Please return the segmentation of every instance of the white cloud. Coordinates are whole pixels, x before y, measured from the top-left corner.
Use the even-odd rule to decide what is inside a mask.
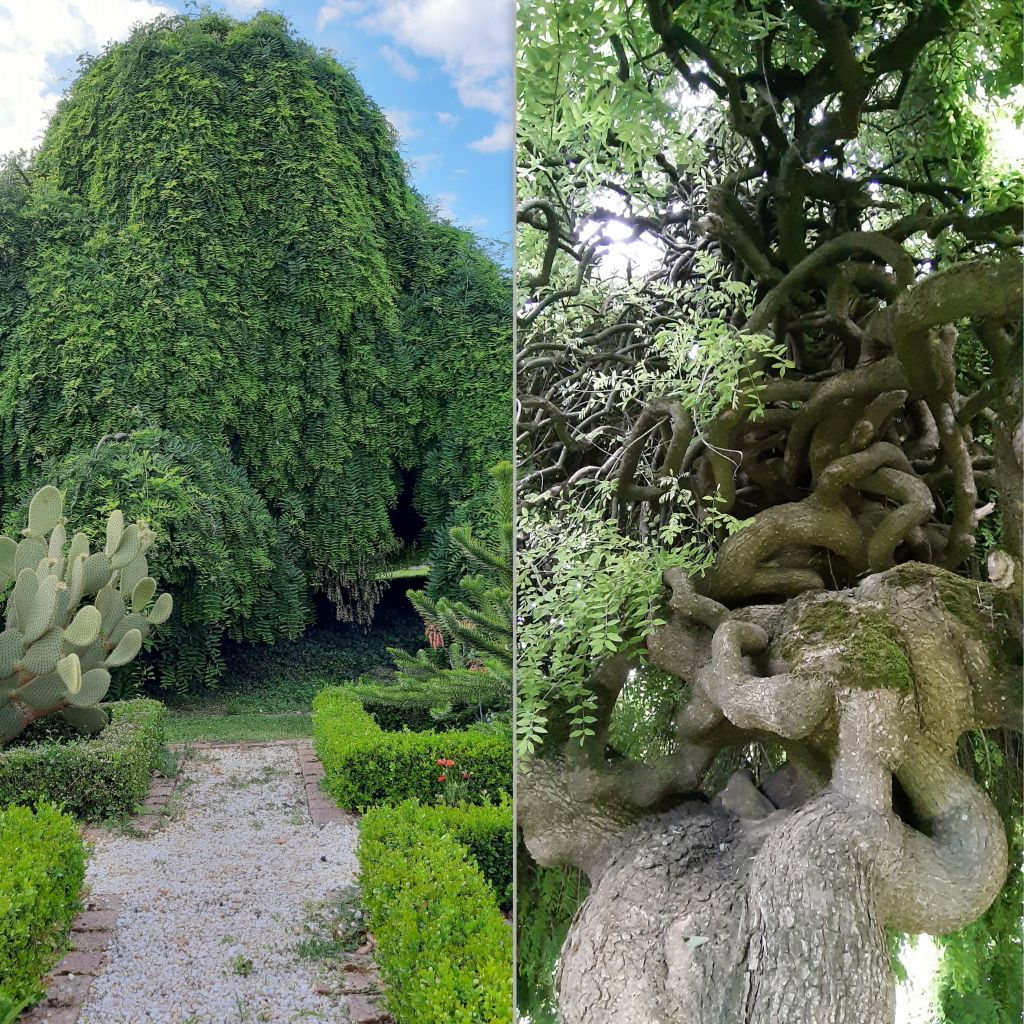
[[[449,112],[441,111],[436,114],[438,122],[442,125],[448,127],[455,127],[459,121],[459,116]]]
[[[235,17],[247,17],[252,14],[257,10],[266,6],[264,0],[222,0],[228,12]]]
[[[417,69],[403,57],[399,51],[389,46],[384,46],[379,49],[380,54],[388,65],[401,77],[409,81],[415,81],[418,77]]]
[[[421,134],[414,124],[415,114],[406,111],[395,109],[384,109],[383,113],[403,141],[413,138]]]
[[[32,148],[40,143],[48,118],[68,83],[59,80],[53,64],[85,52],[98,52],[106,43],[127,38],[133,25],[171,12],[170,8],[145,0],[78,0],[73,4],[60,0],[0,0],[0,153]]]
[[[457,193],[449,192],[438,193],[433,197],[435,208],[439,217],[449,220],[455,220],[454,207],[458,199]]]
[[[512,68],[513,62],[513,0],[496,0],[488,4],[475,0],[328,0],[319,11],[318,24],[321,28],[344,15],[360,15],[360,27],[387,35],[398,45],[419,56],[439,60],[450,77],[461,102],[468,108],[485,110],[500,117],[510,118],[513,104]]]
[[[368,5],[362,0],[327,0],[319,10],[317,22],[317,30],[322,31],[332,22],[348,15],[355,15],[363,13]]]
[[[426,173],[439,165],[442,159],[440,154],[431,152],[418,155],[408,158],[408,163],[420,173]]]
[[[487,153],[496,152],[511,148],[513,143],[513,127],[511,121],[500,121],[489,135],[469,143],[469,147],[480,152]]]

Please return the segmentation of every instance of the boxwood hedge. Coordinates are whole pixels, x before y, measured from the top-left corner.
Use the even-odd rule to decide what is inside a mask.
[[[511,801],[506,799],[499,805],[426,806],[411,800],[396,806],[389,819],[420,830],[426,843],[432,837],[442,834],[450,836],[463,846],[481,871],[489,884],[500,907],[510,911],[512,902],[513,862],[513,825]]]
[[[45,801],[35,809],[15,806],[0,810],[0,978],[0,1022],[14,1018],[18,1009],[38,996],[40,980],[63,950],[71,920],[76,910],[84,875],[85,853],[75,822]]]
[[[413,798],[425,803],[433,803],[439,795],[437,759],[454,760],[454,772],[469,772],[470,801],[482,804],[492,802],[511,792],[512,770],[512,741],[509,729],[494,729],[483,732],[384,732],[349,688],[335,687],[322,690],[313,700],[313,733],[317,752],[325,771],[324,786],[341,807],[354,811]]]
[[[363,903],[376,943],[376,958],[387,987],[388,1008],[398,1024],[505,1024],[512,1019],[512,932],[498,908],[493,889],[465,847],[435,811],[409,802],[397,807],[383,807],[368,812],[361,820],[358,852]]]
[[[127,816],[144,800],[164,737],[165,708],[158,702],[145,698],[105,705],[112,716],[110,725],[96,737],[58,737],[0,749],[0,806],[17,803],[33,806],[42,801],[53,801],[81,820],[93,821]]]

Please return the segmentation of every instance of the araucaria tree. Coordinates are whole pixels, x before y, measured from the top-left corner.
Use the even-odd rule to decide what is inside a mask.
[[[1019,79],[1021,26],[1014,7],[999,0],[929,0],[916,4],[791,0],[570,2],[522,5],[520,32],[520,335],[518,372],[521,479],[519,826],[537,864],[583,871],[590,891],[568,929],[555,976],[557,1019],[568,1024],[882,1024],[895,1018],[891,946],[903,932],[942,935],[958,972],[942,984],[947,1021],[1019,1020],[1022,449],[1021,376],[1021,175],[997,169],[987,126]],[[520,890],[520,927],[530,929],[532,889]],[[987,941],[960,939],[988,911]],[[544,1015],[543,993],[525,991],[530,1010]]]
[[[483,721],[494,717],[509,718],[513,702],[513,610],[512,606],[513,530],[513,466],[507,459],[492,468],[492,505],[489,518],[481,522],[479,532],[468,526],[452,527],[449,543],[468,570],[453,596],[434,599],[426,591],[408,591],[408,597],[424,621],[428,645],[414,654],[395,648],[389,649],[397,668],[396,678],[389,685],[362,685],[360,693],[371,700],[402,709],[417,708],[429,713],[436,721],[452,723],[468,717]]]
[[[448,530],[486,508],[487,470],[508,452],[508,408],[511,386],[511,287],[506,275],[469,234],[438,220],[409,185],[394,131],[348,70],[326,54],[296,39],[283,18],[263,12],[245,23],[211,12],[158,19],[95,57],[83,58],[81,73],[54,113],[38,152],[0,171],[0,504],[13,526],[38,481],[56,483],[79,519],[97,527],[110,507],[148,520],[165,540],[157,566],[177,599],[160,665],[164,683],[184,688],[217,678],[222,637],[261,641],[299,634],[311,618],[311,592],[328,593],[343,616],[367,621],[380,594],[380,580],[403,546],[431,549],[438,578],[445,575]]]

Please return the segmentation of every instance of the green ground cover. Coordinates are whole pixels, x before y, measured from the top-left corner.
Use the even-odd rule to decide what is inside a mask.
[[[313,627],[298,640],[266,645],[230,645],[224,654],[227,667],[218,686],[194,695],[168,698],[167,741],[171,742],[205,741],[226,742],[303,738],[312,736],[311,710],[314,696],[328,686],[366,677],[385,681],[393,672],[389,646],[413,651],[422,643],[423,623],[400,594],[394,594],[380,612],[373,630],[350,624],[330,624]]]
[[[167,741],[174,743],[196,741],[219,742],[263,741],[312,737],[312,720],[309,714],[268,715],[255,712],[235,715],[170,717],[167,726]]]

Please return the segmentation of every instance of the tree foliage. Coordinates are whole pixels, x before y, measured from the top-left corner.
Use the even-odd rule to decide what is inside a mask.
[[[608,835],[687,799],[698,786],[711,795],[744,763],[758,781],[782,760],[816,751],[819,792],[836,768],[836,748],[784,723],[821,681],[800,653],[799,622],[780,609],[818,591],[844,591],[852,605],[872,578],[905,586],[908,601],[926,579],[949,594],[947,613],[978,633],[1011,637],[999,660],[1003,682],[1019,672],[1021,517],[1021,174],[994,161],[986,115],[1019,85],[1022,26],[1002,2],[869,3],[600,1],[521,5],[519,37],[519,423],[521,527],[520,742],[529,779],[519,788],[527,842],[550,863],[588,864]],[[977,929],[946,938],[948,979],[1001,978],[1020,941],[1002,909],[1011,885]],[[881,678],[922,686],[900,649],[919,650],[917,640],[872,616],[836,622],[843,649],[864,639]],[[993,794],[1019,787],[1019,755],[1001,732],[1001,761],[974,756],[995,749],[988,734],[967,732],[959,766]],[[1001,586],[1014,596],[984,627],[975,614]],[[1019,697],[983,725],[1019,729]],[[763,698],[758,713],[737,701],[745,683]],[[634,722],[649,744],[626,743],[622,721]],[[972,598],[956,581],[990,574]],[[827,677],[841,689],[850,672],[836,663]],[[754,615],[768,634],[735,624]],[[1017,812],[995,799],[1007,824]],[[936,565],[923,576],[907,563]]]
[[[7,506],[31,489],[43,462],[76,484],[90,514],[99,512],[111,489],[134,490],[125,511],[204,535],[190,603],[186,575],[166,577],[182,599],[176,627],[184,644],[181,663],[167,667],[176,686],[216,678],[219,635],[264,639],[294,635],[308,618],[308,586],[330,593],[342,615],[365,621],[372,613],[381,570],[409,539],[436,545],[436,578],[445,581],[447,530],[480,510],[488,467],[507,450],[509,286],[504,274],[468,233],[436,219],[408,184],[393,130],[347,68],[294,37],[283,18],[262,12],[246,23],[207,12],[159,19],[95,57],[82,58],[82,72],[56,110],[40,149],[25,166],[10,161],[0,181],[0,499]],[[414,508],[425,523],[422,539],[405,537],[392,515],[406,478],[412,480]],[[177,500],[161,475],[172,462],[189,495],[174,509],[150,502],[144,481],[154,472],[163,502]],[[89,481],[83,472],[94,463],[132,463],[137,482]],[[182,550],[184,537],[170,533],[170,547]],[[225,549],[236,567],[217,564]]]
[[[489,516],[476,531],[468,526],[451,528],[450,543],[468,570],[453,595],[433,598],[425,591],[409,591],[407,595],[423,620],[429,645],[412,654],[399,649],[389,649],[397,665],[396,680],[385,686],[361,686],[359,695],[395,708],[421,708],[440,721],[453,724],[469,716],[483,721],[492,716],[509,716],[512,705],[513,655],[512,586],[513,527],[513,466],[506,460],[492,468],[491,505]]]

